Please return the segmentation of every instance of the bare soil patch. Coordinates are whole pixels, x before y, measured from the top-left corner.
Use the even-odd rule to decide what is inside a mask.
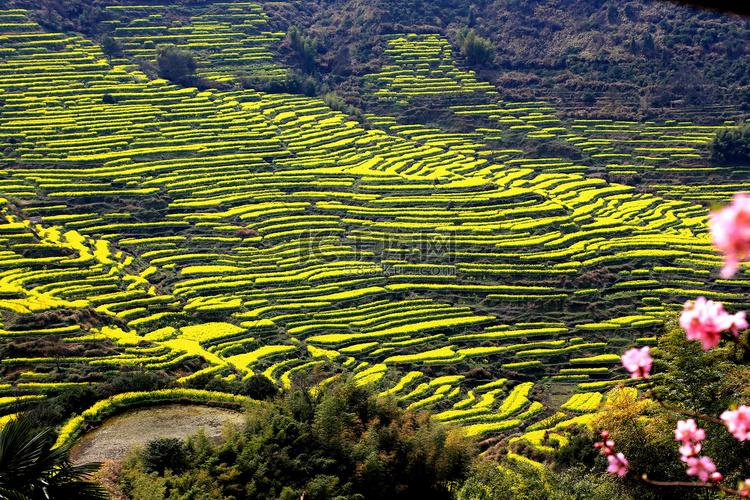
[[[240,426],[244,423],[244,414],[230,410],[193,405],[164,405],[130,410],[108,419],[99,427],[83,436],[71,451],[70,458],[75,463],[80,463],[109,460],[121,461],[134,446],[144,446],[150,441],[163,437],[171,437],[185,439],[202,428],[207,436],[218,443],[222,437],[222,428],[225,421]]]

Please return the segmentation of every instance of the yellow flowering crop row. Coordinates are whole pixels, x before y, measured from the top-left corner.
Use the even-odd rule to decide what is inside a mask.
[[[603,398],[603,394],[596,392],[591,393],[583,393],[575,394],[565,403],[561,407],[562,409],[575,412],[586,413],[595,411],[599,406]]]

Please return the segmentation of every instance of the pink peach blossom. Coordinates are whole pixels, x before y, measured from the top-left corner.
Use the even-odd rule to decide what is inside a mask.
[[[704,351],[718,345],[722,331],[729,331],[737,338],[740,330],[748,327],[744,311],[731,315],[724,311],[722,303],[704,299],[701,295],[693,302],[687,301],[679,320],[681,326],[685,329],[688,340],[698,340],[702,342]]]
[[[685,443],[692,441],[700,441],[705,439],[705,430],[698,428],[694,419],[688,419],[686,422],[681,420],[677,422],[677,426],[674,432],[676,440]]]
[[[612,473],[616,473],[623,477],[627,473],[628,461],[622,453],[615,454],[607,456],[608,462],[609,460],[608,472]]]
[[[711,474],[716,471],[716,467],[710,459],[709,457],[704,456],[700,458],[689,457],[687,461],[689,467],[686,472],[689,475],[697,475],[702,482],[706,482]]]
[[[646,346],[641,349],[633,348],[626,352],[621,358],[622,364],[631,374],[631,378],[636,379],[640,377],[648,378],[653,359],[650,357],[649,353],[650,347]]]
[[[722,413],[720,417],[734,437],[741,441],[750,439],[750,407],[742,405],[738,409],[732,411],[728,410]]]
[[[721,276],[726,279],[735,274],[738,269],[738,263],[750,258],[750,197],[744,193],[737,193],[734,197],[732,203],[719,211],[709,213],[709,226],[714,246],[723,252],[726,257],[724,266],[721,271]]]
[[[698,443],[689,442],[689,443],[684,444],[678,448],[681,455],[681,460],[684,462],[688,462],[689,458],[698,455],[702,449],[702,444]]]
[[[746,498],[750,496],[750,478],[748,478],[741,484],[739,489],[741,496]]]

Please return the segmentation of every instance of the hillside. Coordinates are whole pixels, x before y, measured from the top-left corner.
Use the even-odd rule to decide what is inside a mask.
[[[723,96],[693,120],[685,118],[702,105],[696,101],[677,111],[681,119],[623,120],[616,108],[597,108],[598,118],[576,116],[569,98],[554,93],[584,76],[553,64],[567,49],[559,44],[537,45],[506,23],[507,42],[490,69],[469,68],[452,43],[451,23],[422,24],[412,31],[420,3],[406,9],[372,42],[352,42],[350,52],[371,45],[379,57],[334,70],[335,57],[316,56],[312,74],[320,77],[327,62],[332,88],[359,89],[358,111],[333,98],[258,91],[248,81],[283,81],[300,68],[282,16],[307,4],[214,3],[177,7],[94,4],[106,19],[96,32],[110,32],[123,52],[108,58],[97,42],[78,33],[47,30],[35,21],[41,14],[16,8],[0,11],[0,114],[2,223],[0,227],[0,288],[3,412],[7,415],[51,399],[71,387],[109,388],[111,378],[129,372],[159,373],[176,386],[207,388],[261,374],[288,390],[300,374],[313,374],[322,386],[346,373],[411,409],[429,409],[437,420],[462,427],[468,436],[489,438],[484,447],[525,430],[563,429],[586,421],[611,386],[630,381],[618,358],[626,348],[651,341],[685,301],[702,295],[738,309],[749,306],[747,269],[730,281],[718,277],[722,257],[711,245],[705,224],[709,206],[747,188],[747,167],[712,163],[707,148],[717,130],[738,125],[746,118],[734,97],[746,89],[745,75],[705,81],[706,88]],[[696,23],[727,25],[727,44],[709,44],[707,51],[717,51],[748,35],[744,23],[670,6],[632,2],[640,19],[666,31],[652,16],[680,13]],[[170,42],[195,54],[197,86],[183,86],[147,73],[158,70],[157,47]],[[522,72],[568,75],[545,93],[543,84],[508,90],[504,56],[512,60],[537,52]],[[585,82],[601,82],[605,89],[664,87],[649,66],[642,67],[654,80],[632,81],[583,65]],[[492,4],[477,4],[476,28],[511,22],[489,17]],[[577,57],[591,65],[601,55],[584,36]],[[332,3],[310,8],[309,40]],[[618,51],[626,75],[644,59]],[[594,17],[607,10],[603,4],[575,15]],[[707,74],[729,63],[726,57],[705,70]],[[345,7],[340,24],[357,11]],[[351,29],[346,36],[376,35]],[[618,36],[615,27],[601,50]],[[357,75],[336,81],[347,70]]]
[[[675,118],[673,100],[683,101],[678,107],[691,109],[683,116],[717,118],[748,101],[747,52],[748,31],[746,18],[682,6],[666,2],[634,1],[527,2],[502,0],[474,2],[470,5],[452,2],[341,1],[316,4],[275,4],[268,7],[277,28],[299,24],[321,42],[320,71],[344,78],[353,75],[352,86],[383,52],[378,37],[384,34],[408,32],[445,34],[457,46],[457,32],[469,27],[491,42],[494,52],[486,62],[473,65],[482,78],[498,85],[502,98],[554,100],[568,116],[630,119]],[[356,103],[357,95],[353,92],[349,97]]]
[[[746,17],[661,1],[629,0],[568,1],[482,0],[468,4],[445,1],[337,0],[325,2],[271,2],[264,4],[271,30],[286,33],[291,26],[299,28],[310,43],[306,50],[282,44],[275,57],[314,81],[319,94],[331,89],[366,112],[379,112],[363,90],[361,77],[386,63],[382,35],[405,33],[441,34],[459,48],[458,31],[470,28],[493,46],[491,56],[482,62],[464,57],[463,50],[455,53],[461,62],[470,64],[482,79],[498,86],[502,98],[518,100],[545,99],[555,103],[565,116],[584,118],[612,118],[632,120],[667,119],[690,119],[710,123],[720,119],[734,119],[738,110],[748,113],[750,76],[747,71],[750,55],[746,49],[750,35]],[[106,7],[129,4],[121,0],[95,0],[87,2],[8,0],[5,7],[30,9],[29,16],[50,31],[77,31],[95,39],[117,28],[118,11]],[[149,6],[151,13],[161,13],[168,21],[187,21],[193,8],[210,9],[213,2],[202,0],[183,0],[170,4],[172,8],[159,10],[157,0],[132,3]],[[131,10],[129,16],[146,14]],[[710,6],[728,8],[713,2]]]

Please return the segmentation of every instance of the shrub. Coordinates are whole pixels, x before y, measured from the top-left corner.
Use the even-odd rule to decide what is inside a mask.
[[[464,28],[458,32],[458,42],[470,65],[481,65],[491,60],[494,54],[494,49],[490,41],[477,35],[473,29]]]
[[[159,45],[157,48],[157,56],[156,60],[159,77],[173,81],[177,83],[184,84],[190,83],[197,67],[197,62],[190,51],[181,50],[172,45]]]
[[[105,36],[101,38],[100,46],[103,53],[107,58],[111,62],[112,57],[120,57],[122,54],[122,46],[117,40],[110,36]]]
[[[717,133],[710,146],[711,154],[713,159],[723,162],[731,163],[744,162],[750,160],[750,124],[745,124],[739,127],[722,129]]]
[[[142,457],[143,457],[144,469],[147,472],[156,472],[162,476],[167,469],[175,473],[180,473],[187,467],[187,451],[184,442],[177,438],[172,438],[164,437],[149,442],[144,449]]]
[[[317,38],[311,38],[299,30],[296,26],[291,26],[287,35],[292,48],[295,52],[302,67],[305,71],[311,71],[315,66],[316,62],[315,58],[320,49],[320,44]]]
[[[274,383],[264,375],[255,374],[244,381],[240,393],[257,400],[262,400],[271,398],[277,394],[278,390]]]

